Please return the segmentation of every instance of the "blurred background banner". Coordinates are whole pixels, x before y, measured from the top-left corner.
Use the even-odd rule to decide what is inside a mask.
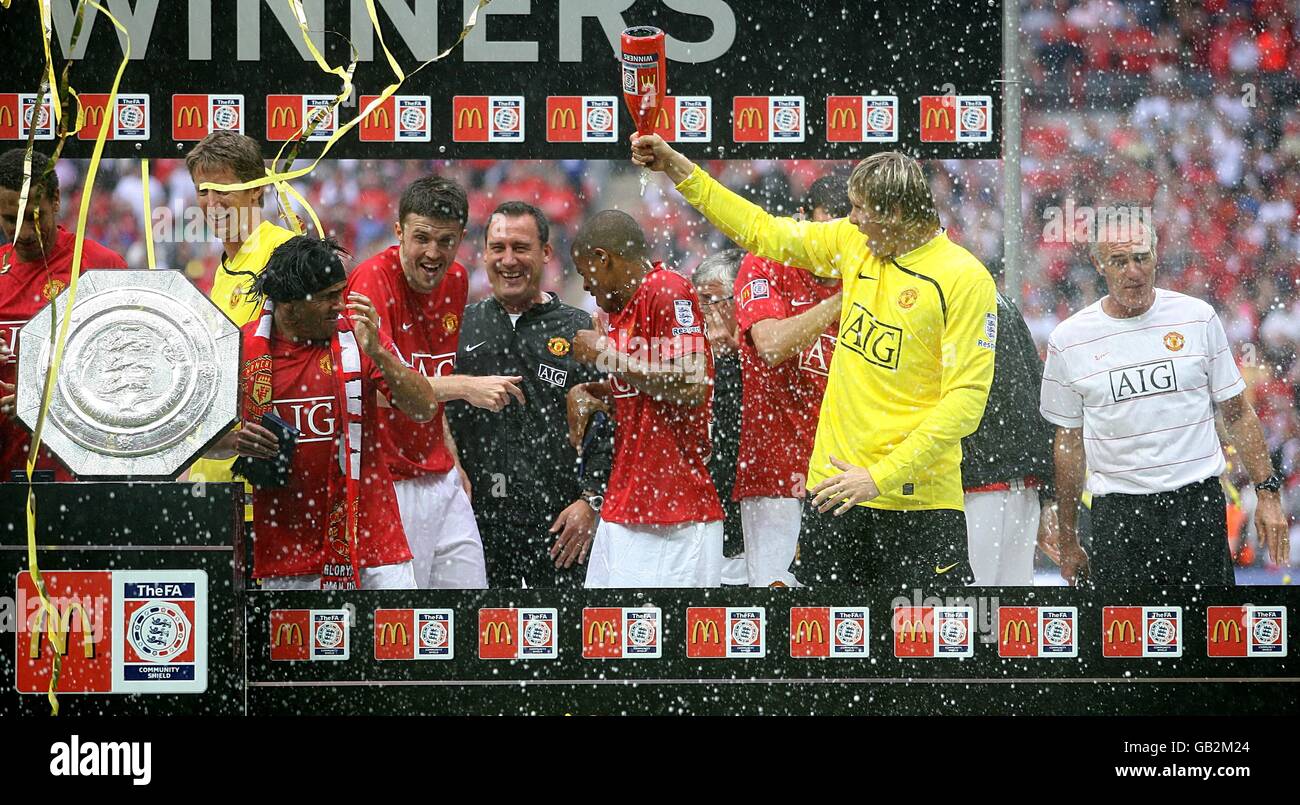
[[[630,25],[652,25],[666,31],[670,103],[657,122],[660,130],[711,155],[739,158],[846,158],[901,145],[924,157],[997,158],[999,151],[1002,6],[985,0],[946,0],[934,6],[909,0],[818,0],[796,4],[748,0],[565,0],[556,3],[497,0],[480,10],[478,26],[450,57],[417,74],[330,152],[335,157],[423,158],[435,151],[446,158],[623,158],[633,123],[616,101],[622,92],[617,47],[620,32]],[[132,36],[132,55],[116,110],[103,110],[108,84],[122,55],[116,30],[89,6],[81,42],[68,54],[76,3],[54,0],[55,60],[76,59],[71,79],[91,111],[90,125],[69,143],[65,156],[86,157],[98,125],[110,125],[108,156],[172,157],[217,126],[273,141],[293,138],[314,106],[327,103],[339,90],[337,79],[316,68],[286,0],[162,0],[108,5]],[[338,111],[339,123],[352,118],[392,80],[363,0],[307,0],[303,4],[313,41],[332,66],[347,66],[357,49],[356,96]],[[451,45],[477,0],[375,0],[385,41],[407,71]],[[35,0],[17,0],[3,18],[0,41],[8,63],[0,87],[0,138],[25,135],[23,95],[36,92],[44,63]],[[329,124],[312,137],[328,139]]]

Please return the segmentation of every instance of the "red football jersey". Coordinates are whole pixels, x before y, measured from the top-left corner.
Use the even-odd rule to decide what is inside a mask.
[[[58,226],[54,247],[43,262],[18,262],[11,241],[0,245],[0,335],[16,356],[7,362],[0,362],[0,380],[13,385],[17,374],[18,333],[21,327],[58,295],[70,281],[75,235]],[[8,481],[11,470],[24,470],[31,440],[30,433],[14,418],[0,416],[0,481]],[[122,269],[127,267],[122,257],[90,239],[85,239],[83,247],[82,271],[105,268]],[[37,463],[37,469],[54,469],[58,480],[73,480],[73,475],[44,447]]]
[[[612,470],[601,515],[604,520],[624,524],[661,525],[722,520],[723,513],[705,464],[710,450],[710,404],[692,408],[655,400],[615,375],[610,375],[615,417],[615,444]],[[610,316],[610,334],[618,351],[638,357],[668,359],[699,352],[708,356],[707,375],[711,386],[714,375],[711,353],[703,333],[702,316],[691,284],[679,275],[656,264],[623,310]]]
[[[410,366],[426,377],[444,376],[453,372],[459,337],[468,291],[468,273],[459,262],[454,262],[432,294],[420,294],[411,289],[402,272],[398,246],[392,246],[357,266],[349,278],[349,290],[361,293],[371,299],[381,319],[381,330],[397,345],[397,353]],[[452,470],[455,462],[445,443],[442,420],[444,412],[441,404],[436,417],[425,423],[416,423],[395,409],[384,409],[379,416],[381,437],[390,474],[398,480]]]
[[[254,491],[254,574],[255,578],[320,574],[325,560],[328,513],[325,500],[331,472],[338,473],[340,414],[335,410],[337,386],[328,342],[294,343],[286,339],[272,338],[272,410],[300,431],[289,486]],[[372,567],[402,562],[411,559],[393,488],[378,438],[378,404],[375,393],[389,393],[379,368],[362,353],[362,454],[359,517],[359,566]],[[243,328],[245,360],[258,348],[254,338],[258,321],[254,320]],[[385,339],[385,347],[393,351],[392,344]]]
[[[772,367],[761,359],[748,333],[753,324],[764,319],[783,319],[806,312],[817,303],[835,294],[840,287],[820,284],[809,272],[750,254],[741,263],[734,288],[742,367],[742,418],[734,499],[739,500],[749,497],[798,497],[806,480],[818,422],[821,401],[825,391],[839,324],[834,324],[800,354]]]

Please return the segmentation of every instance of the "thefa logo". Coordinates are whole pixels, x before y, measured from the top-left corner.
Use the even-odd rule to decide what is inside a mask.
[[[984,142],[992,140],[992,100],[990,96],[972,96],[940,95],[936,96],[921,96],[919,105],[921,121],[921,142]]]
[[[114,107],[110,112],[108,108],[109,94],[87,93],[79,96],[85,115],[84,125],[78,132],[78,138],[84,140],[95,140],[104,125],[108,125],[107,140],[148,140],[150,136],[150,95],[134,93],[119,93],[114,100]]]
[[[453,142],[523,142],[525,138],[524,113],[524,98],[520,96],[454,96],[452,109],[453,127]]]
[[[48,93],[38,109],[36,105],[36,95],[32,93],[0,93],[0,140],[26,140],[31,133],[38,140],[49,140],[54,138],[54,124],[50,98]]]
[[[897,607],[891,616],[894,635],[894,655],[901,658],[924,657],[971,657],[974,653],[974,610],[968,606],[942,606],[938,607]]]
[[[896,96],[834,96],[827,97],[826,112],[826,138],[828,142],[894,142],[898,141],[897,110],[898,100]]]
[[[547,96],[547,142],[610,142],[617,140],[617,98],[610,96]]]
[[[242,134],[244,130],[243,95],[173,94],[172,99],[172,139],[179,141],[196,141],[215,131],[230,131]]]
[[[383,661],[398,660],[452,659],[454,655],[453,644],[453,625],[454,613],[448,609],[376,609],[374,613],[374,659]]]
[[[1211,657],[1287,657],[1286,606],[1237,605],[1233,606],[1207,606],[1207,655]]]
[[[277,94],[266,96],[266,140],[280,142],[299,139],[310,128],[310,133],[304,138],[308,141],[328,141],[338,130],[338,110],[334,96],[322,95]]]
[[[710,142],[712,137],[711,114],[711,98],[706,96],[666,96],[654,119],[653,133],[657,134],[668,142]]]
[[[583,634],[583,657],[587,659],[657,658],[662,656],[661,639],[661,611],[654,607],[623,608],[619,607],[588,607],[583,610],[582,630]]]
[[[479,659],[555,659],[558,655],[556,632],[557,611],[553,608],[481,608],[479,612]]]
[[[1102,609],[1103,656],[1114,658],[1161,657],[1179,657],[1182,653],[1181,607],[1117,606],[1107,606]]]
[[[1000,657],[1077,657],[1077,607],[998,607],[999,636],[998,651]]]
[[[733,138],[737,142],[804,142],[804,100],[802,96],[740,96],[733,99]]]
[[[790,656],[795,657],[858,658],[867,656],[869,652],[869,613],[866,606],[858,607],[792,607],[790,611]]]
[[[1176,352],[1181,350],[1185,344],[1185,340],[1184,336],[1176,331],[1171,331],[1164,336],[1163,341],[1166,348],[1170,351]]]
[[[377,103],[380,96],[364,95],[360,98],[360,108],[363,115],[358,130],[361,142],[431,142],[430,112],[432,104],[430,96],[393,95]]]
[[[765,623],[765,610],[761,607],[688,607],[686,624],[687,634],[687,656],[693,658],[760,658],[766,656]]]

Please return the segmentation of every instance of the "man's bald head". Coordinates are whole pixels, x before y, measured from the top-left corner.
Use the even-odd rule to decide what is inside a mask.
[[[601,249],[614,256],[638,263],[649,258],[649,249],[643,230],[632,216],[619,210],[605,210],[595,214],[582,225],[573,243],[572,249],[575,259],[589,255],[597,249]]]

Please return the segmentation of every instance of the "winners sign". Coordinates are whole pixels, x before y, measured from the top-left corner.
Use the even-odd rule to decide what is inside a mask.
[[[808,0],[796,14],[783,4],[725,0],[694,4],[674,0],[496,3],[479,8],[477,26],[448,57],[413,74],[414,69],[450,45],[465,23],[465,2],[408,0],[374,4],[384,40],[409,78],[331,148],[332,158],[377,158],[435,158],[628,159],[627,133],[637,128],[619,97],[619,31],[648,24],[664,31],[668,87],[652,127],[696,158],[852,158],[896,147],[923,157],[988,159],[1000,157],[1001,6],[978,0],[946,0],[943,13],[907,0]],[[97,132],[107,128],[107,157],[176,157],[210,131],[231,130],[274,142],[296,139],[316,119],[303,155],[310,155],[395,80],[362,0],[321,0],[302,4],[314,44],[331,66],[346,67],[356,53],[353,96],[330,111],[340,82],[316,66],[289,4],[279,0],[233,4],[222,0],[164,0],[111,6],[132,40],[131,56],[113,109],[107,107],[107,94],[123,49],[111,21],[89,6],[76,49],[67,53],[74,19],[68,3],[52,3],[55,63],[73,59],[72,81],[87,106],[87,125],[67,143],[64,156],[87,158]],[[0,86],[0,140],[53,137],[50,112],[32,103],[44,65],[38,14],[3,12],[0,39],[8,58]]]

